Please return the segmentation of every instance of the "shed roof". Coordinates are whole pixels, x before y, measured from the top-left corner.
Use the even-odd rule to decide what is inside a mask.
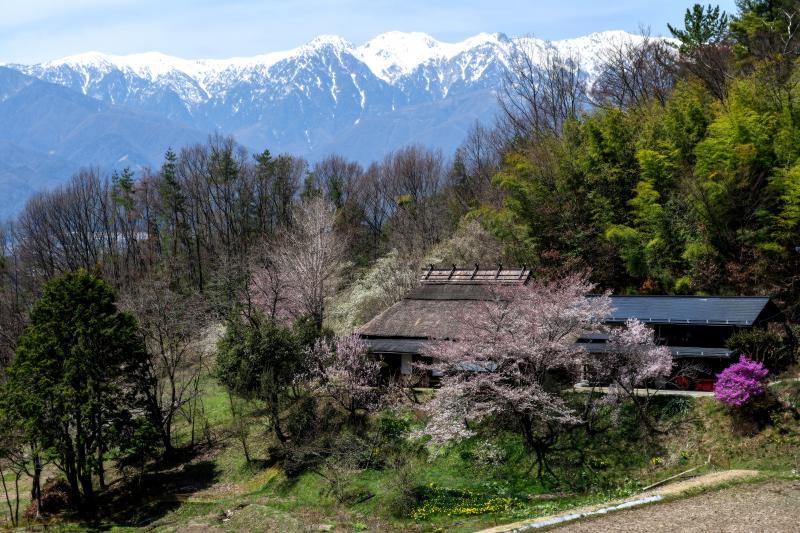
[[[611,296],[612,312],[606,321],[610,323],[619,323],[631,319],[637,319],[647,323],[666,324],[751,326],[763,320],[778,319],[780,313],[768,296],[717,296],[711,297],[689,296]]]

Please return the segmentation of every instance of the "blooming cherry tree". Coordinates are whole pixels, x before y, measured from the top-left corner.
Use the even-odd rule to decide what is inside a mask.
[[[739,361],[730,366],[717,375],[717,380],[714,386],[714,398],[721,402],[732,407],[741,407],[754,398],[763,395],[765,391],[762,381],[769,374],[769,370],[760,362],[753,361],[742,355]]]
[[[648,414],[650,401],[652,397],[666,382],[671,373],[673,362],[669,349],[665,346],[660,346],[656,344],[652,329],[640,321],[631,319],[626,322],[625,327],[611,330],[608,341],[608,349],[605,353],[593,354],[588,358],[590,368],[596,379],[609,383],[609,392],[607,399],[611,401],[630,400],[636,408],[643,423],[650,429],[654,429],[654,425]]]
[[[314,347],[312,356],[316,364],[316,376],[319,389],[349,413],[352,422],[356,422],[358,410],[373,411],[382,406],[385,391],[381,386],[381,363],[368,353],[368,347],[356,333],[336,338],[332,343],[325,339],[319,339]]]
[[[435,444],[472,435],[471,423],[502,416],[515,419],[527,449],[536,454],[540,477],[546,468],[545,455],[554,442],[559,426],[579,423],[579,416],[568,406],[561,393],[563,389],[571,386],[580,369],[584,353],[575,341],[581,333],[600,329],[602,320],[610,311],[609,296],[586,297],[594,288],[585,275],[575,274],[553,281],[536,281],[526,285],[487,286],[492,295],[491,300],[465,303],[461,315],[449,318],[459,325],[457,338],[437,341],[425,350],[434,362],[426,368],[441,372],[441,387],[436,396],[426,407],[431,417],[425,431]]]

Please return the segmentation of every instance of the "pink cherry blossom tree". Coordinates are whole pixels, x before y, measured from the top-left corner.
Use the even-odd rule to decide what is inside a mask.
[[[434,399],[426,405],[430,417],[425,431],[435,444],[471,436],[477,423],[498,417],[514,419],[528,452],[535,453],[539,477],[547,470],[546,456],[561,428],[580,423],[579,416],[567,405],[562,392],[572,386],[581,368],[584,352],[575,342],[582,333],[602,329],[602,319],[611,311],[608,294],[588,298],[595,287],[584,274],[574,274],[552,281],[534,281],[527,285],[517,284],[491,287],[492,299],[480,302],[465,302],[460,314],[449,318],[459,325],[457,338],[435,342],[425,351],[434,361],[428,368],[442,373],[441,386]]]
[[[352,334],[335,338],[332,342],[324,338],[318,340],[313,349],[312,357],[315,364],[315,384],[318,392],[330,398],[348,413],[352,424],[357,423],[359,411],[375,411],[383,406],[388,390],[381,384],[381,362],[368,353],[368,348],[364,341],[356,334]]]
[[[655,430],[655,426],[649,415],[649,408],[652,397],[667,381],[672,371],[673,361],[668,347],[656,345],[653,330],[639,320],[629,319],[623,328],[616,328],[611,330],[608,341],[608,349],[605,353],[593,354],[586,359],[595,379],[609,383],[609,392],[606,398],[611,402],[629,401],[635,406],[640,419],[649,430]]]

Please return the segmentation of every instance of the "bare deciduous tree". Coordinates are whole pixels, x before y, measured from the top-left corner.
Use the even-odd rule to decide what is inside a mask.
[[[605,49],[601,55],[602,66],[600,75],[591,87],[591,95],[596,105],[609,106],[621,109],[644,106],[654,101],[663,106],[671,93],[675,80],[674,67],[676,55],[674,50],[664,39],[652,39],[647,31],[643,31],[641,40],[628,39],[618,40]]]
[[[4,370],[13,357],[17,338],[22,332],[27,319],[26,312],[29,304],[28,297],[31,288],[27,286],[25,273],[20,270],[20,258],[15,249],[13,224],[5,227],[0,227],[0,382],[3,381]]]
[[[354,197],[356,207],[361,213],[364,223],[367,227],[370,235],[372,248],[377,251],[380,245],[381,237],[384,229],[384,225],[390,216],[392,203],[390,199],[380,165],[373,163],[358,180]]]
[[[197,333],[204,328],[204,306],[198,298],[185,296],[175,292],[162,279],[141,280],[138,288],[122,302],[137,317],[148,353],[149,369],[154,378],[153,383],[152,400],[161,422],[161,433],[164,447],[169,455],[173,449],[173,427],[176,416],[188,402],[193,401],[192,395],[198,391],[193,386],[203,369],[203,350],[197,346]]]
[[[298,205],[293,215],[291,228],[285,231],[281,238],[281,242],[274,248],[274,260],[287,292],[287,302],[295,317],[305,316],[310,318],[317,327],[321,329],[328,299],[336,289],[347,251],[347,243],[335,230],[336,207],[323,199],[318,197],[308,199]]]
[[[492,185],[491,181],[492,177],[498,170],[501,162],[501,148],[497,131],[489,128],[476,121],[468,131],[465,140],[457,150],[454,159],[451,169],[447,177],[447,185],[462,210],[465,211],[481,203],[494,205],[499,204],[497,190]]]
[[[359,178],[364,172],[362,167],[357,163],[346,159],[338,155],[331,155],[316,163],[309,175],[310,186],[322,193],[323,197],[334,205],[337,209],[341,209],[351,201]]]
[[[382,171],[387,199],[392,207],[390,224],[389,245],[411,256],[418,256],[432,245],[439,241],[446,230],[446,214],[443,203],[439,197],[444,183],[444,164],[441,152],[429,150],[419,146],[410,146],[387,155],[382,164]]]
[[[563,54],[549,43],[542,46],[532,39],[522,41],[514,48],[504,77],[499,99],[501,112],[499,129],[509,143],[516,138],[530,138],[548,134],[559,134],[565,121],[578,116],[588,103],[585,76],[578,54]]]

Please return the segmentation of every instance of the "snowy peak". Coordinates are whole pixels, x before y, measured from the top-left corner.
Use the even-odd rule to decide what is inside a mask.
[[[90,52],[71,56],[37,65],[43,69],[53,69],[65,66],[85,70],[93,70],[99,72],[108,72],[115,69],[125,72],[129,72],[146,79],[153,80],[177,71],[195,77],[200,71],[201,62],[182,59],[157,52],[150,52],[120,56],[100,53],[101,52]]]
[[[369,41],[358,49],[360,59],[366,64],[375,75],[387,81],[394,79],[400,75],[409,73],[417,66],[441,54],[441,43],[427,34],[415,32],[414,33],[388,32]]]
[[[462,53],[488,45],[504,51],[511,43],[504,34],[482,33],[457,43],[446,43],[439,41],[427,34],[415,32],[407,33],[394,31],[382,34],[367,42],[357,50],[360,59],[367,64],[375,75],[390,83],[402,76],[410,73],[419,66],[434,60],[450,60]]]
[[[189,78],[199,87],[219,87],[221,81],[240,75],[255,72],[265,75],[277,63],[302,57],[307,58],[321,54],[332,53],[339,57],[346,54],[365,64],[375,77],[393,85],[422,65],[447,63],[461,56],[461,61],[483,63],[493,60],[504,62],[511,50],[520,44],[531,45],[537,49],[544,49],[546,42],[535,38],[510,39],[502,33],[482,33],[455,43],[442,42],[425,33],[392,31],[380,35],[357,47],[337,35],[322,35],[294,49],[249,57],[189,60],[154,52],[125,55],[111,55],[98,52],[89,52],[31,66],[13,65],[18,69],[38,77],[44,72],[53,72],[65,68],[84,75],[101,76],[117,70],[128,76],[134,76],[150,82],[169,83],[176,78]],[[636,39],[633,35],[620,31],[608,31],[577,38],[551,42],[553,46],[564,52],[578,53],[586,58],[595,59],[601,50],[618,41]],[[51,81],[59,81],[50,75]]]
[[[333,35],[321,35],[316,37],[301,47],[299,49],[307,49],[316,50],[322,48],[329,47],[340,50],[349,50],[353,48],[353,45],[348,41],[339,36]]]

